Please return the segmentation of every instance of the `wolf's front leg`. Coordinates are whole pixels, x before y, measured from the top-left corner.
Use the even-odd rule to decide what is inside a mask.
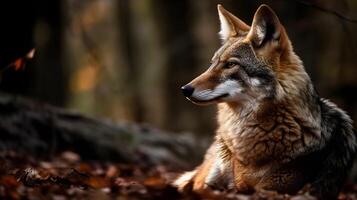
[[[179,191],[183,192],[184,191],[192,191],[199,192],[204,190],[209,186],[208,177],[211,170],[211,166],[212,162],[206,161],[203,163],[193,171],[186,172],[177,178],[174,182],[174,186],[176,186],[177,187]]]
[[[233,170],[232,172],[231,162],[220,157],[219,147],[218,149],[216,142],[211,145],[205,156],[204,162],[194,170],[183,174],[174,181],[174,186],[178,187],[179,191],[187,191],[192,190],[196,192],[200,192],[204,190],[209,187],[215,188],[218,187],[220,189],[233,187],[234,183],[233,182]]]

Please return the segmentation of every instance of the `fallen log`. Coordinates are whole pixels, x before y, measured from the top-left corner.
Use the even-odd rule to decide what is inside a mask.
[[[142,125],[119,123],[114,123],[107,120],[96,119],[80,114],[28,99],[11,95],[0,93],[0,150],[11,150],[30,153],[37,156],[47,157],[63,151],[70,150],[75,152],[85,159],[118,161],[132,163],[137,163],[145,160],[146,163],[155,164],[168,164],[180,167],[190,167],[196,163],[204,150],[191,134],[173,134]],[[189,158],[190,162],[186,162],[185,158]]]

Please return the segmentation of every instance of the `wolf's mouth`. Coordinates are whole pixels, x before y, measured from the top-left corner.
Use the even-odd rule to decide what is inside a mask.
[[[200,100],[193,97],[186,97],[187,99],[196,104],[205,104],[217,101],[223,98],[228,96],[230,94],[226,93],[224,94],[223,94],[214,98],[205,100]]]

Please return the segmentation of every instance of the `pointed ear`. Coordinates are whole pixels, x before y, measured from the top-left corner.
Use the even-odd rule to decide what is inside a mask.
[[[282,32],[282,26],[277,16],[272,9],[268,6],[264,4],[257,9],[257,10],[254,16],[251,28],[248,34],[248,36],[252,41],[254,45],[254,46],[259,47],[263,46],[266,42],[277,41],[279,41]]]
[[[220,34],[222,40],[225,41],[229,38],[231,37],[235,37],[243,34],[249,31],[250,27],[241,20],[228,11],[223,8],[224,7],[219,4],[217,6],[220,21],[221,29],[219,33],[219,36]]]

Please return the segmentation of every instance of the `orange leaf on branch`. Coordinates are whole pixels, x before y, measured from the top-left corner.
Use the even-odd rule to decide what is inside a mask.
[[[32,59],[34,57],[35,49],[34,47],[33,49],[32,49],[23,57],[21,57],[17,59],[13,62],[8,65],[8,67],[12,67],[16,70],[14,71],[18,71],[25,68],[26,62],[28,60]]]

